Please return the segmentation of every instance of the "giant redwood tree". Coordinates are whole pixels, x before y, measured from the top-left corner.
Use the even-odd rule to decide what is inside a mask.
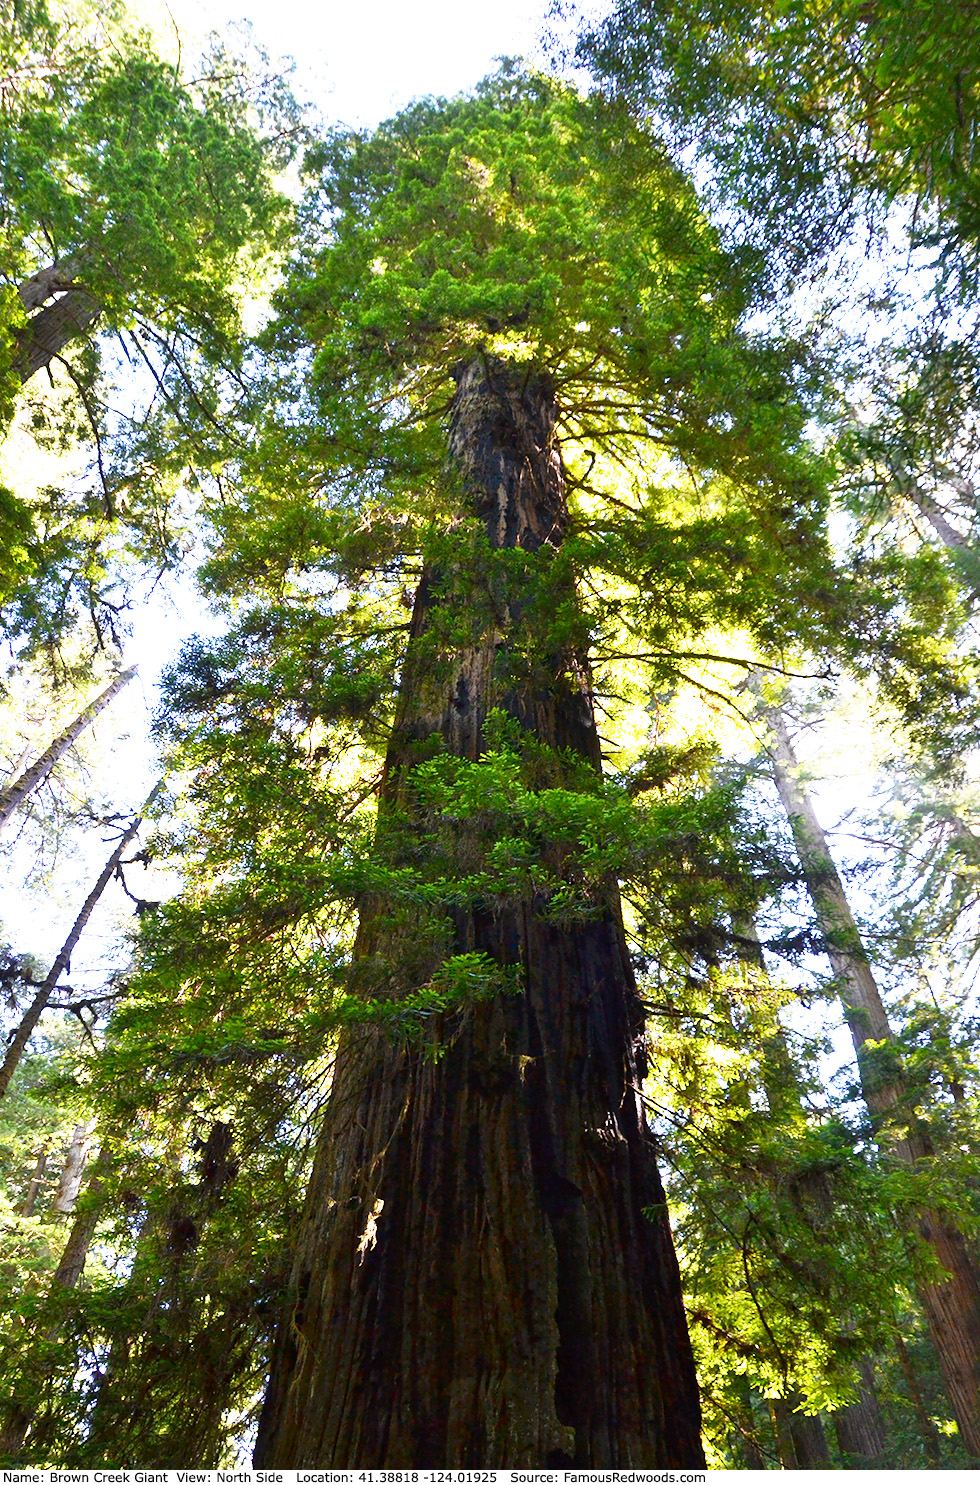
[[[666,1211],[643,1106],[644,1029],[616,882],[638,842],[603,840],[603,763],[590,668],[622,650],[670,675],[706,624],[739,614],[789,629],[805,621],[800,596],[822,559],[820,486],[795,446],[800,416],[786,368],[739,333],[739,299],[690,188],[625,113],[506,70],[473,99],[418,106],[370,136],[337,135],[319,154],[302,247],[269,344],[280,365],[310,366],[303,416],[273,421],[257,448],[254,504],[228,512],[209,578],[218,589],[251,580],[300,601],[332,569],[335,635],[348,623],[366,659],[365,597],[417,575],[391,726],[373,841],[356,869],[358,918],[345,994],[363,1009],[341,1036],[258,1438],[255,1462],[273,1466],[684,1465],[700,1461],[698,1401]],[[766,566],[777,559],[792,576],[766,593]],[[216,670],[198,664],[198,687],[216,685]],[[517,799],[544,810],[533,829]]]
[[[705,746],[658,747],[648,711],[718,647],[740,674],[749,653],[857,647],[870,626],[893,671],[939,657],[944,635],[915,624],[916,611],[833,573],[824,537],[822,472],[801,442],[814,388],[795,352],[748,336],[735,266],[720,251],[690,186],[624,110],[508,69],[469,98],[417,105],[371,135],[336,133],[315,152],[295,251],[264,346],[266,380],[242,383],[219,487],[201,491],[209,550],[201,581],[234,615],[224,637],[191,643],[169,679],[164,727],[186,790],[172,837],[188,882],[181,897],[142,915],[137,970],[86,1073],[109,1155],[104,1212],[137,1257],[115,1304],[72,1290],[54,1387],[24,1447],[66,1465],[109,1463],[123,1446],[161,1466],[187,1465],[187,1411],[208,1396],[208,1429],[194,1431],[195,1463],[216,1464],[272,1352],[256,1457],[269,1465],[685,1465],[699,1460],[697,1403],[671,1242],[643,1106],[648,1048],[632,965],[676,941],[678,964],[715,950],[705,925],[756,909],[772,853],[733,820],[730,790],[684,787]],[[229,1127],[235,1156],[213,1200],[191,1173],[212,1129]],[[302,1222],[295,1202],[308,1144],[318,1146]]]
[[[410,1050],[385,1027],[348,1032],[341,1044],[296,1259],[296,1298],[279,1346],[256,1458],[277,1464],[480,1465],[695,1463],[701,1458],[697,1391],[662,1189],[641,1102],[643,1014],[630,964],[615,887],[608,883],[585,914],[563,922],[549,909],[548,890],[529,891],[503,904],[480,892],[431,922],[366,903],[355,952],[358,960],[399,963],[417,983],[432,979],[444,957],[478,954],[503,971],[499,991],[463,1017],[446,1015]],[[429,566],[419,588],[381,802],[381,830],[390,810],[413,826],[412,765],[436,741],[451,755],[477,762],[486,749],[486,719],[496,711],[513,719],[560,784],[564,775],[602,767],[584,659],[543,620],[549,606],[573,608],[568,569],[553,562],[568,522],[551,380],[540,368],[478,356],[461,368],[451,414],[450,449],[462,483],[463,509],[486,526],[488,586],[475,587],[473,570]],[[453,638],[453,617],[462,615],[474,632],[468,645]],[[480,856],[479,826],[461,826],[474,857]]]

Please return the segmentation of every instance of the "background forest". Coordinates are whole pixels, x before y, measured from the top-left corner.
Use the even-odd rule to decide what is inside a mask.
[[[597,18],[556,9],[544,24],[538,65],[506,59],[468,91],[411,103],[377,126],[337,126],[294,96],[288,70],[241,30],[186,45],[117,4],[0,0],[0,772],[0,859],[6,889],[0,953],[0,1464],[220,1467],[252,1456],[337,1047],[366,1036],[435,1077],[488,1010],[525,992],[487,935],[452,939],[446,923],[501,921],[531,901],[554,936],[592,931],[616,893],[646,1025],[635,1090],[656,1130],[712,1467],[961,1469],[980,1462],[980,1072],[976,1050],[980,917],[980,574],[977,405],[980,394],[980,19],[971,5],[890,0],[618,0]],[[468,503],[461,399],[475,376],[546,408],[562,505],[531,545],[491,541]],[[448,662],[484,646],[502,675],[473,752],[437,745],[423,724]],[[518,720],[508,697],[556,672],[557,659],[593,695],[601,756]]]

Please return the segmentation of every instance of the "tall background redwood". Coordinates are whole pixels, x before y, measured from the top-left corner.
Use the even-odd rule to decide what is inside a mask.
[[[357,1027],[343,1037],[296,1251],[289,1310],[283,1317],[255,1454],[256,1466],[390,1467],[702,1464],[696,1384],[663,1192],[642,1107],[643,1020],[613,884],[588,920],[557,923],[540,900],[453,910],[451,953],[480,951],[517,971],[521,992],[500,994],[435,1028],[443,1047],[404,1046],[378,1027]],[[465,607],[467,596],[445,573],[427,569],[418,591],[381,809],[406,806],[406,766],[418,741],[440,733],[449,752],[477,760],[488,710],[502,708],[541,743],[601,766],[587,674],[579,656],[544,636],[528,649],[520,573],[511,561],[505,596],[490,594],[496,620],[471,645],[434,655],[431,640],[441,606]],[[523,550],[529,593],[564,538],[566,509],[551,383],[539,372],[479,357],[460,371],[451,415],[450,452],[465,491],[464,514],[482,517],[491,548]],[[406,955],[413,935],[378,906],[364,908],[357,948],[359,960]],[[487,607],[488,593],[469,592],[475,610]],[[520,628],[523,647],[517,664],[512,640]]]
[[[867,954],[808,792],[799,780],[799,767],[784,715],[772,706],[764,712],[773,734],[771,753],[773,777],[791,827],[815,912],[823,935],[856,1052],[863,1096],[876,1130],[884,1130],[883,1147],[904,1164],[920,1167],[936,1153],[921,1121],[898,1120],[899,1136],[888,1129],[888,1121],[900,1113],[906,1094],[900,1060],[886,1051],[895,1039]],[[942,1210],[922,1210],[917,1227],[946,1275],[936,1282],[920,1283],[917,1290],[938,1358],[946,1392],[955,1413],[962,1441],[972,1457],[980,1459],[980,1291],[976,1267],[965,1236]],[[867,1055],[869,1042],[879,1060]]]

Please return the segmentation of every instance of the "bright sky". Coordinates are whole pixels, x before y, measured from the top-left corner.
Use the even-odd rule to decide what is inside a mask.
[[[393,0],[329,0],[317,5],[295,0],[152,0],[150,5],[133,0],[133,9],[142,16],[160,13],[164,28],[168,12],[180,30],[197,37],[246,18],[252,25],[256,40],[271,54],[297,60],[297,93],[310,99],[331,122],[372,126],[422,95],[450,95],[468,88],[493,69],[496,56],[521,55],[530,60],[538,55],[537,43],[550,0],[497,0],[487,5],[462,5],[456,0],[414,0],[410,5]]]

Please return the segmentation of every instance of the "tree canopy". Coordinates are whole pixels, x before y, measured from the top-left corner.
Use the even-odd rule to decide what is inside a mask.
[[[56,639],[86,612],[110,631],[134,564],[158,573],[180,562],[187,535],[180,487],[202,453],[194,428],[213,424],[222,401],[221,378],[236,376],[243,355],[242,308],[256,275],[285,241],[286,204],[273,179],[291,155],[296,119],[286,87],[217,41],[193,78],[160,56],[150,36],[134,31],[108,6],[49,9],[43,1],[4,7],[0,64],[5,78],[0,124],[0,192],[3,202],[2,416],[8,425],[22,388],[43,369],[57,368],[63,396],[52,405],[35,402],[28,423],[46,442],[90,450],[89,478],[78,489],[44,489],[32,498],[3,493],[6,631],[31,647]],[[114,385],[127,376],[142,392],[126,415],[112,407]]]
[[[418,102],[373,130],[332,129],[307,144],[294,220],[272,183],[297,121],[279,94],[264,126],[248,81],[216,54],[192,83],[112,18],[71,26],[39,5],[10,9],[3,110],[6,409],[13,415],[47,311],[91,313],[55,352],[69,395],[50,415],[64,438],[94,439],[95,493],[9,498],[7,636],[37,644],[107,595],[113,564],[171,566],[195,543],[198,581],[225,630],[190,642],[169,670],[155,727],[170,790],[149,852],[181,871],[183,890],[162,904],[138,897],[131,963],[69,1038],[44,1022],[0,1109],[15,1172],[0,1208],[16,1260],[1,1288],[0,1352],[14,1381],[0,1429],[11,1462],[222,1466],[253,1430],[272,1356],[303,1322],[288,1250],[318,1199],[311,1152],[349,1048],[374,1045],[392,1088],[438,1088],[490,1022],[506,1028],[489,1074],[476,1055],[460,1098],[508,1098],[504,1046],[532,993],[530,961],[501,950],[509,923],[535,921],[538,943],[625,944],[618,973],[637,988],[634,1066],[650,1065],[641,1098],[659,1134],[712,1462],[962,1461],[920,1296],[945,1280],[926,1231],[935,1211],[969,1243],[977,1234],[976,1067],[956,994],[930,1007],[910,981],[932,953],[969,980],[975,941],[974,842],[963,795],[977,736],[972,482],[962,454],[976,399],[970,316],[846,358],[824,328],[787,330],[782,252],[815,283],[858,214],[879,226],[896,202],[918,206],[910,241],[937,248],[967,294],[973,238],[971,38],[954,51],[954,19],[906,6],[642,7],[624,0],[582,46],[606,87],[590,92],[508,62],[469,95]],[[847,1071],[826,1087],[817,1018],[841,991],[834,933],[806,897],[814,875],[778,810],[754,694],[790,678],[822,708],[844,674],[903,745],[911,778],[867,827],[897,864],[874,875],[876,900],[841,868],[897,1030],[861,1056],[891,1067],[894,1108],[884,1127]],[[461,384],[499,396],[505,433],[515,404],[547,408],[553,530],[497,539],[491,498],[460,454]],[[494,679],[469,753],[433,722],[467,656],[491,654]],[[597,706],[596,756],[535,730],[512,695],[557,707],[570,678]],[[48,1162],[84,1119],[101,1147],[68,1225],[56,1212]],[[113,333],[150,396],[124,421],[105,412]],[[266,325],[244,337],[241,299],[267,254],[280,274]],[[384,1258],[391,1186],[362,1230],[365,1285]],[[0,975],[21,1010],[44,976],[11,952]],[[697,134],[715,173],[699,193],[675,146]],[[483,1159],[476,1129],[458,1175],[467,1213],[483,1198],[464,1184]],[[522,1054],[519,1084],[534,1099],[536,1057]],[[179,493],[190,490],[181,536],[169,524]],[[398,1120],[375,1165],[406,1137]]]

